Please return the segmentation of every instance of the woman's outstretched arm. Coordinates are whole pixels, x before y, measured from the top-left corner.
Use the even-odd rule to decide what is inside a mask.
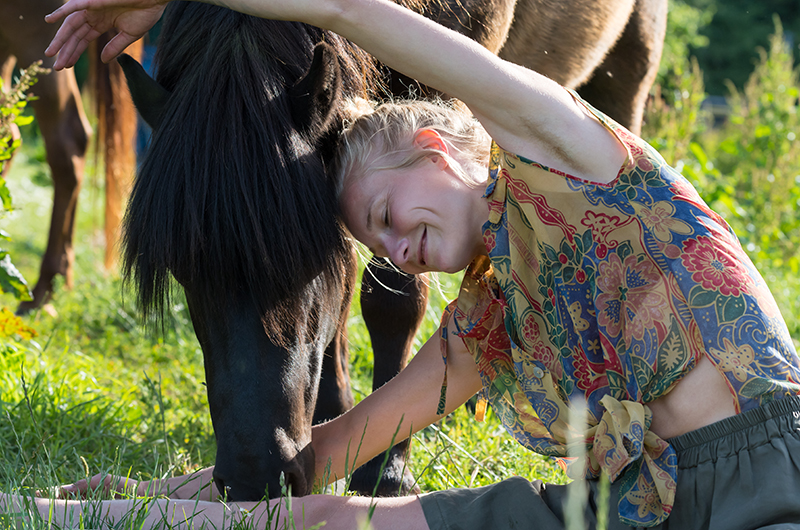
[[[392,439],[396,432],[395,444],[442,418],[437,412],[445,368],[441,355],[439,333],[429,339],[406,367],[390,381],[338,418],[312,428],[312,443],[316,459],[315,473],[317,478],[325,478],[325,471],[330,458],[330,482],[346,477],[347,473],[388,449],[392,444]],[[449,414],[481,389],[482,383],[473,358],[460,338],[452,335],[448,341],[447,364],[447,391],[444,415]]]
[[[213,481],[213,466],[184,475],[164,479],[158,478],[146,481],[140,481],[126,477],[112,475],[104,473],[97,474],[88,479],[82,479],[72,484],[62,486],[57,489],[57,497],[65,499],[85,499],[97,495],[98,491],[101,497],[138,496],[149,497],[162,496],[174,499],[184,499],[214,501],[218,500],[220,495]]]
[[[359,527],[366,520],[372,501],[376,506],[371,525],[377,530],[425,530],[427,526],[417,497],[371,499],[367,497],[347,497],[324,495],[315,495],[292,499],[289,505],[287,499],[276,499],[268,502],[236,503],[227,504],[216,502],[163,499],[141,499],[98,501],[69,501],[27,497],[0,493],[0,514],[10,518],[2,521],[23,523],[38,516],[39,520],[52,522],[54,528],[72,528],[105,527],[105,523],[119,523],[125,520],[144,530],[165,528],[180,529],[213,528],[219,530],[238,528],[308,528],[323,522],[325,530],[351,530]]]

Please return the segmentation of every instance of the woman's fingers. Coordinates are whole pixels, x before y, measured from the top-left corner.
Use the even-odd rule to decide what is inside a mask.
[[[101,54],[101,60],[104,62],[109,62],[119,55],[130,45],[140,38],[140,36],[133,36],[125,32],[120,32],[110,40],[104,48]]]
[[[79,38],[76,37],[77,42],[71,53],[64,53],[64,61],[62,65],[55,65],[60,67],[56,69],[59,69],[74,66],[77,62],[81,55],[87,48],[90,42],[98,37],[103,32],[90,27],[86,31],[84,35]],[[59,58],[61,58],[61,54],[59,54]]]
[[[128,46],[147,32],[159,19],[166,5],[166,0],[71,0],[44,18],[49,22],[63,22],[44,54],[50,57],[58,56],[53,67],[58,70],[74,65],[89,43],[103,33],[115,28],[120,32],[106,45],[101,57],[103,61],[108,62],[121,53]]]
[[[66,35],[59,44],[54,43],[47,49],[46,54],[52,56],[58,53],[54,68],[60,70],[66,67],[73,66],[83,51],[87,48],[90,41],[98,36],[101,32],[92,27],[87,22],[70,32],[65,31]],[[56,35],[57,38],[64,28],[62,27]]]
[[[87,9],[91,4],[91,0],[70,0],[51,13],[45,16],[45,21],[49,23],[55,23],[71,14],[81,10]]]
[[[104,474],[96,474],[88,481],[84,479],[79,480],[72,484],[59,486],[57,498],[68,499],[85,499],[91,493],[100,492],[105,495],[112,495],[116,498],[120,498],[122,494],[136,494],[138,487],[138,481],[130,478]]]
[[[83,479],[71,484],[59,486],[58,490],[57,498],[68,499],[85,498],[88,488],[87,480]]]
[[[65,45],[70,38],[80,30],[83,26],[88,25],[86,18],[86,12],[84,11],[78,13],[74,13],[67,17],[57,31],[51,42],[45,50],[45,55],[49,57],[55,56]]]
[[[68,15],[45,51],[45,55],[51,57],[58,55],[54,67],[57,70],[73,66],[91,41],[107,30],[111,29],[111,25],[100,21],[92,23],[88,20],[88,11],[79,11]]]

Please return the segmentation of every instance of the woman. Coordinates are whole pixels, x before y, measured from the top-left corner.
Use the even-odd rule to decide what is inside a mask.
[[[478,122],[443,107],[419,103],[392,104],[356,112],[344,135],[337,165],[341,184],[340,201],[345,222],[355,237],[408,272],[467,270],[459,297],[444,315],[440,336],[432,337],[400,375],[339,418],[313,429],[318,477],[330,458],[334,476],[343,474],[347,446],[366,430],[358,461],[365,461],[387,446],[399,422],[402,432],[416,431],[442,417],[479,390],[517,441],[537,452],[561,457],[576,446],[589,450],[584,467],[572,471],[587,479],[593,493],[600,472],[613,479],[610,528],[754,528],[800,521],[800,441],[798,437],[800,362],[773,298],[724,221],[708,209],[691,186],[643,142],[547,78],[497,58],[478,45],[386,0],[239,0],[219,3],[259,17],[303,21],[341,33],[396,70],[464,101]],[[515,478],[485,488],[438,492],[418,497],[375,500],[374,528],[558,528],[563,526],[563,488]],[[149,0],[72,0],[47,18],[52,22],[65,19],[47,54],[58,55],[56,69],[72,65],[91,39],[114,26],[121,31],[102,53],[109,61],[159,19],[165,2]],[[309,525],[326,520],[326,528],[353,528],[369,507],[369,499],[313,496],[293,500],[295,519]],[[199,500],[156,500],[152,517],[183,518],[190,513],[221,526],[246,510],[263,522],[268,506],[243,503],[232,508]],[[138,485],[168,493],[175,499],[194,497],[211,478],[205,469],[194,483],[181,484],[186,478]],[[570,425],[566,419],[575,400],[586,402],[588,426]],[[133,501],[108,501],[101,508],[117,519]],[[57,514],[81,510],[75,502],[55,501]],[[760,508],[744,510],[755,495]],[[200,494],[215,496],[212,486]]]

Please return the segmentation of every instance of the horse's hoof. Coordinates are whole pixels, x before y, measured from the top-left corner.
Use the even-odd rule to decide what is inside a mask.
[[[42,303],[35,300],[31,301],[25,301],[20,303],[15,312],[15,316],[24,316],[39,308]]]

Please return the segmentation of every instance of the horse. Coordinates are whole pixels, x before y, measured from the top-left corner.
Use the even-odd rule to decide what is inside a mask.
[[[353,402],[348,383],[346,320],[357,271],[353,250],[339,217],[327,163],[334,151],[342,120],[339,102],[343,96],[376,96],[389,89],[407,90],[412,82],[396,75],[387,83],[369,55],[336,34],[300,23],[263,20],[200,3],[173,3],[166,9],[158,48],[156,79],[149,78],[134,59],[120,57],[137,109],[154,130],[150,148],[135,179],[123,229],[123,275],[135,288],[144,319],[156,325],[168,309],[175,289],[182,287],[204,358],[208,400],[217,446],[214,482],[229,500],[250,500],[281,494],[281,474],[296,496],[311,492],[315,459],[310,447],[311,423],[343,413]],[[408,6],[510,58],[516,58],[594,97],[594,91],[623,93],[625,101],[606,95],[596,103],[631,129],[637,130],[645,95],[655,75],[665,28],[666,0],[607,1],[481,0],[412,0]],[[361,308],[372,338],[376,365],[376,387],[403,367],[426,306],[426,282],[378,267],[363,275]],[[388,472],[379,478],[373,468],[364,475],[379,480],[388,494],[413,491],[413,478],[403,473],[403,446],[392,451]],[[574,9],[589,12],[605,16],[597,25],[592,15],[576,16]],[[546,40],[551,33],[569,40],[559,44]],[[554,33],[537,31],[548,26]]]
[[[71,69],[42,75],[33,90],[37,97],[31,104],[46,147],[47,161],[51,168],[54,190],[53,208],[47,245],[41,264],[38,281],[32,291],[32,300],[23,301],[18,308],[18,313],[25,313],[40,306],[50,298],[55,275],[63,275],[68,288],[72,286],[74,257],[73,242],[75,215],[89,141],[92,131],[85,113],[74,73]],[[129,95],[124,88],[124,77],[118,65],[102,65],[97,49],[91,68],[100,136],[106,173],[106,247],[105,264],[108,269],[114,265],[121,217],[129,183],[135,171],[134,138],[136,123],[136,113]],[[44,56],[43,52],[58,28],[44,22],[44,16],[61,5],[60,0],[4,0],[0,5],[0,75],[6,82],[10,81],[16,64],[24,67],[40,59],[46,69],[55,61]],[[10,166],[5,165],[4,175]]]

